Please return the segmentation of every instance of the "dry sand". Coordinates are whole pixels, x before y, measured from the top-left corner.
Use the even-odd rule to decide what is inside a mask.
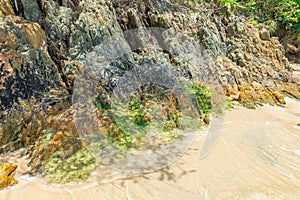
[[[58,200],[119,199],[133,199],[137,200],[150,199],[190,199],[214,199],[218,200],[251,199],[255,200],[262,199],[290,199],[295,200],[300,198],[300,127],[296,125],[300,120],[300,102],[286,98],[288,104],[285,108],[266,105],[253,110],[238,107],[231,111],[227,111],[221,137],[211,154],[203,160],[199,159],[200,150],[207,130],[202,131],[182,157],[168,167],[155,172],[131,176],[125,176],[118,172],[106,169],[99,169],[87,183],[60,185],[47,184],[45,180],[39,177],[20,176],[21,172],[27,169],[25,164],[28,160],[19,157],[20,151],[9,155],[2,156],[0,161],[16,162],[20,164],[18,175],[19,184],[0,191],[0,200]]]

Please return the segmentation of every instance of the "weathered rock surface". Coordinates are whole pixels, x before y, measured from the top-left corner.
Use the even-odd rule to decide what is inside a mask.
[[[0,167],[0,190],[2,190],[4,188],[18,183],[18,181],[14,179],[15,172],[16,174],[17,165],[13,164],[1,164]]]
[[[205,49],[205,53],[213,57],[215,67],[213,72],[218,74],[216,77],[222,84],[226,90],[228,96],[238,96],[237,100],[244,105],[251,107],[255,107],[256,102],[275,104],[285,104],[282,94],[292,94],[293,97],[299,98],[299,80],[293,76],[293,71],[288,61],[283,54],[283,47],[279,42],[277,38],[270,38],[270,33],[264,28],[258,30],[251,26],[246,24],[237,17],[233,16],[227,17],[222,17],[212,14],[211,17],[206,18],[188,9],[177,11],[176,8],[170,9],[170,4],[162,4],[161,1],[148,5],[148,9],[143,5],[132,6],[128,5],[125,10],[120,6],[115,9],[120,17],[122,27],[124,30],[146,26],[172,27],[176,30],[181,31],[198,40]],[[193,69],[190,65],[189,73],[193,74]],[[192,79],[198,78],[193,75]],[[200,81],[204,77],[199,77]]]
[[[0,59],[1,67],[0,74],[1,78],[0,87],[0,111],[3,111],[12,107],[13,103],[18,103],[18,98],[25,99],[30,99],[32,96],[38,99],[52,88],[59,88],[64,89],[64,84],[61,80],[59,72],[56,66],[48,54],[46,42],[46,36],[44,30],[36,23],[29,22],[19,17],[10,15],[5,17],[0,17],[0,48]]]
[[[113,61],[108,66],[108,70],[102,81],[103,90],[99,90],[97,98],[103,98],[102,93],[111,92],[118,78],[136,63],[142,64],[146,63],[172,66],[182,78],[191,81],[208,80],[210,76],[223,87],[226,94],[233,100],[239,101],[242,105],[252,108],[261,103],[269,103],[275,105],[285,105],[283,94],[300,99],[300,90],[299,79],[293,74],[293,70],[283,53],[284,49],[277,38],[271,38],[269,32],[264,28],[256,29],[242,20],[238,17],[229,15],[223,16],[200,7],[190,8],[182,6],[176,6],[169,1],[160,0],[156,1],[138,1],[134,3],[126,0],[105,1],[101,0],[68,0],[64,1],[44,0],[20,0],[16,1],[0,0],[0,137],[0,152],[17,149],[23,146],[31,147],[27,149],[32,158],[31,164],[34,172],[43,168],[56,152],[62,151],[57,159],[66,159],[86,145],[79,140],[74,123],[74,111],[71,104],[71,96],[74,91],[73,85],[77,74],[83,67],[81,62],[92,49],[115,34],[119,34],[123,31],[144,27],[152,27],[171,28],[188,36],[187,45],[196,40],[203,50],[203,54],[210,58],[210,71],[203,65],[198,66],[173,52],[168,52],[160,48],[156,49],[135,50]],[[147,44],[147,38],[138,30],[135,41],[142,45]],[[110,129],[115,131],[111,122],[106,122]]]

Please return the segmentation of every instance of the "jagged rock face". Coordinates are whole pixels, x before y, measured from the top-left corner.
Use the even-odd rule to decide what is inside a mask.
[[[70,106],[71,100],[68,94],[72,93],[72,86],[78,65],[74,59],[81,56],[85,51],[89,50],[114,32],[120,32],[121,30],[114,16],[113,10],[110,4],[103,1],[85,1],[80,3],[79,1],[66,1],[62,2],[54,1],[32,1],[28,0],[20,1],[8,1],[4,0],[0,2],[0,48],[0,74],[1,78],[0,85],[0,109],[1,113],[0,134],[0,152],[11,150],[24,146],[31,145],[36,141],[44,128],[47,117],[57,116],[62,113]],[[22,101],[26,101],[33,98],[26,106],[21,105]],[[60,92],[53,92],[58,94],[52,94],[51,90]]]
[[[1,164],[0,167],[0,190],[2,190],[4,188],[18,183],[17,179],[16,181],[14,177],[14,176],[16,172],[17,166],[16,164]]]
[[[271,38],[269,32],[264,28],[257,29],[247,24],[237,17],[233,16],[221,16],[210,13],[205,13],[201,14],[187,8],[179,11],[173,7],[170,8],[170,4],[158,4],[152,4],[145,8],[145,4],[134,6],[127,5],[125,10],[121,6],[117,6],[116,10],[123,29],[125,30],[147,26],[171,27],[178,31],[185,33],[191,37],[197,39],[204,49],[206,54],[210,55],[214,61],[214,74],[218,74],[214,78],[223,85],[228,96],[232,96],[232,98],[249,107],[255,107],[256,102],[276,104],[284,104],[283,93],[298,98],[300,93],[299,80],[295,77],[287,59],[283,54],[284,50],[277,38]],[[192,66],[189,66],[189,72],[192,76],[191,79],[198,79],[203,80],[208,73],[201,73],[203,77],[196,77]],[[173,67],[185,66],[183,62],[178,62],[175,66],[173,61]],[[178,60],[176,57],[171,59]],[[203,17],[206,15],[211,17]]]
[[[47,48],[47,39],[44,31],[38,23],[29,22],[15,15],[13,9],[8,9],[9,12],[0,17],[0,78],[0,152],[17,149],[27,144],[33,143],[38,138],[37,129],[39,122],[31,120],[40,118],[33,118],[34,108],[25,108],[20,104],[23,100],[36,99],[38,105],[44,96],[49,96],[49,91],[55,88],[59,89],[63,94],[66,89],[60,75],[57,67],[49,55]],[[33,138],[28,140],[29,135]]]
[[[46,2],[42,1],[41,11],[42,11],[44,15],[42,23],[48,38],[49,52],[54,61],[61,70],[62,76],[71,94],[74,78],[74,72],[78,67],[73,61],[84,57],[84,53],[88,51],[93,47],[99,44],[104,40],[113,34],[117,34],[121,32],[120,27],[116,20],[112,7],[109,2],[101,1],[92,1],[88,0],[78,3],[74,3],[71,6],[71,2],[61,5],[55,1]]]
[[[208,18],[188,8],[177,8],[166,1],[140,2],[135,5],[127,1],[113,1],[112,4],[102,1],[97,2],[91,1],[65,1],[61,2],[53,1],[46,2],[42,1],[16,1],[16,5],[4,0],[1,2],[2,8],[1,12],[3,17],[2,41],[3,47],[1,56],[3,76],[1,98],[1,111],[13,104],[19,97],[26,99],[33,95],[38,96],[39,93],[48,91],[52,87],[66,84],[68,92],[72,94],[72,87],[78,65],[76,61],[84,57],[86,52],[110,36],[121,32],[120,26],[124,30],[145,26],[156,27],[173,28],[199,40],[200,44],[206,49],[206,53],[211,55],[215,58],[220,80],[228,90],[236,95],[239,91],[238,85],[244,85],[255,81],[263,87],[267,86],[272,89],[277,81],[292,81],[287,79],[291,76],[288,60],[282,54],[282,47],[276,38],[270,38],[268,31],[264,29],[259,31],[233,17],[222,17],[214,15]],[[182,64],[176,57],[166,62],[174,61],[173,66],[178,69]],[[24,21],[14,15],[18,6],[18,11],[24,13],[21,16],[28,20]],[[20,67],[28,65],[38,66],[39,73],[32,73],[31,67]],[[38,75],[29,82],[28,78],[22,81],[20,77],[34,76],[34,74]],[[193,69],[187,70],[185,66],[185,74],[193,74]],[[32,10],[36,10],[35,14],[30,14]],[[116,9],[117,16],[113,13]],[[10,19],[3,16],[11,16]],[[35,23],[27,21],[33,21],[41,23]]]
[[[23,99],[28,99],[32,96],[37,97],[50,90],[50,88],[67,86],[67,90],[72,94],[72,86],[77,65],[74,60],[109,36],[114,33],[120,33],[121,30],[117,22],[110,4],[103,1],[90,1],[76,2],[66,1],[61,5],[56,1],[51,1],[47,2],[41,1],[15,1],[13,5],[8,1],[3,0],[1,3],[0,33],[1,37],[0,42],[1,50],[0,54],[1,70],[1,80],[0,95],[1,105],[0,110],[2,111],[10,107],[19,97]],[[13,8],[18,10],[26,20],[15,15]]]
[[[299,80],[293,75],[293,71],[287,59],[283,54],[284,49],[277,38],[270,38],[270,35],[268,31],[264,29],[260,30],[255,29],[249,25],[238,21],[231,21],[226,28],[226,38],[225,43],[226,48],[225,55],[217,57],[215,62],[217,69],[221,69],[219,72],[219,77],[223,77],[223,84],[227,90],[227,95],[239,95],[238,101],[245,105],[254,107],[257,102],[275,104],[285,104],[283,97],[281,93],[290,93],[294,97],[299,98]],[[287,85],[290,91],[291,92],[286,92]],[[220,34],[223,30],[219,30]]]
[[[39,24],[26,21],[16,16],[8,16],[6,17],[0,17],[0,36],[1,34],[0,45],[1,49],[0,54],[0,64],[1,62],[0,73],[1,78],[0,87],[0,111],[3,111],[11,107],[13,104],[18,102],[18,98],[24,99],[28,99],[33,96],[37,99],[52,88],[57,87],[61,87],[64,85],[60,78],[58,70],[54,63],[51,59],[47,51],[45,32],[41,28]]]

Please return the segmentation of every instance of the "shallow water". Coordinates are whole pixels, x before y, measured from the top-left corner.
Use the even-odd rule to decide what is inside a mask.
[[[20,183],[0,192],[0,199],[10,200],[61,199],[67,200],[72,199],[135,199],[139,200],[146,199],[217,199],[245,199],[249,200],[272,199],[300,199],[300,127],[296,125],[300,120],[300,102],[288,99],[286,108],[279,107],[265,106],[252,110],[238,107],[231,111],[227,111],[221,137],[211,154],[201,161],[199,157],[200,151],[207,130],[200,132],[194,142],[181,158],[171,165],[161,170],[145,174],[128,175],[106,168],[99,168],[86,183],[61,185],[47,183],[44,179],[37,177],[21,176],[21,171],[26,169],[25,164],[28,160],[19,157],[20,152],[9,155],[3,156],[0,161],[6,160],[21,163],[17,177]]]

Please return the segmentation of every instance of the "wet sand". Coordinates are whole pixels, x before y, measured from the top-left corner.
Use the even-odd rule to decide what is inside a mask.
[[[300,126],[296,126],[300,121],[300,102],[287,98],[287,104],[285,108],[266,105],[253,110],[237,107],[233,110],[226,112],[222,134],[217,144],[209,156],[202,160],[199,159],[201,146],[208,130],[201,131],[193,143],[181,158],[171,165],[161,170],[151,173],[126,176],[122,173],[105,168],[98,169],[86,183],[61,185],[55,184],[48,184],[44,179],[37,177],[22,176],[21,172],[26,170],[25,163],[29,161],[19,157],[20,152],[14,152],[13,154],[1,156],[0,161],[15,162],[19,164],[17,177],[19,184],[0,191],[0,200],[36,200],[40,199],[47,200],[60,199],[64,200],[101,199],[134,199],[138,200],[149,199],[195,199],[199,200],[240,199],[254,200],[263,199],[286,200],[291,199],[295,200],[300,199]]]

